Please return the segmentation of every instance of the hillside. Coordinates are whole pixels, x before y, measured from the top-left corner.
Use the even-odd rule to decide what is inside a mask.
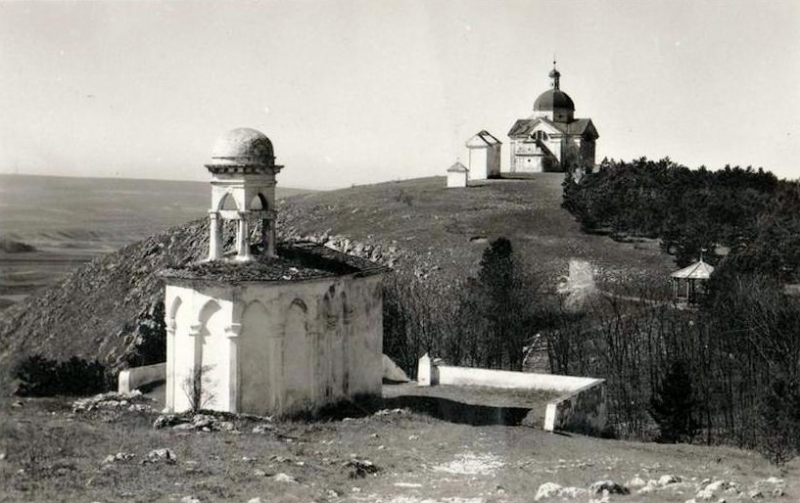
[[[446,190],[443,178],[428,178],[299,195],[281,201],[279,229],[284,239],[309,239],[389,265],[402,275],[415,275],[426,281],[456,282],[475,271],[487,241],[500,236],[508,237],[528,265],[544,272],[553,288],[559,276],[565,274],[571,257],[591,261],[601,287],[610,289],[638,283],[646,278],[664,278],[673,267],[669,257],[659,254],[654,243],[618,243],[606,237],[582,234],[570,215],[561,208],[561,175],[541,175],[530,179],[493,181],[463,190]],[[154,274],[164,267],[202,259],[207,251],[207,229],[205,220],[198,220],[166,231],[103,256],[81,266],[57,284],[6,310],[0,325],[0,363],[5,370],[20,356],[39,353],[58,359],[74,356],[99,360],[117,367],[124,366],[135,343],[135,329],[162,296],[163,286]]]

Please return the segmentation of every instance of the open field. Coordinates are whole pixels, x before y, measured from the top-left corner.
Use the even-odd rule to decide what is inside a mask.
[[[722,447],[645,444],[547,433],[530,427],[494,425],[476,426],[441,420],[404,409],[387,408],[377,413],[315,422],[295,421],[265,421],[254,418],[229,418],[229,431],[154,429],[155,412],[120,412],[124,407],[73,413],[68,399],[22,399],[15,405],[6,401],[0,425],[0,501],[135,501],[140,502],[219,501],[306,502],[465,503],[533,501],[541,485],[549,482],[572,488],[574,502],[601,498],[585,492],[594,482],[610,479],[629,488],[631,495],[611,495],[611,501],[630,502],[688,501],[712,481],[721,481],[709,501],[750,501],[757,490],[761,501],[796,501],[800,495],[800,466],[797,461],[778,469],[753,453]],[[682,481],[643,489],[637,484],[659,480],[668,474]],[[149,452],[166,448],[174,452],[175,460],[148,459]],[[564,501],[556,496],[541,501]]]

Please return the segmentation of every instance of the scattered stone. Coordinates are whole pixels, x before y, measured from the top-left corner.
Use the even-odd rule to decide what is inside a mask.
[[[393,484],[395,487],[410,488],[421,488],[422,484],[418,483],[404,482],[397,482]]]
[[[660,477],[658,481],[658,485],[663,487],[664,486],[681,482],[681,477],[679,477],[671,475],[664,475]]]
[[[194,496],[185,496],[179,501],[182,503],[201,503],[200,499]]]
[[[246,503],[262,503],[262,501],[260,497],[254,497],[256,498],[252,498]]]
[[[111,455],[106,456],[102,463],[104,464],[108,464],[120,461],[126,461],[131,459],[135,457],[135,454],[131,453],[119,452],[118,453]]]
[[[537,501],[554,497],[569,498],[577,498],[585,496],[589,492],[585,489],[576,487],[564,487],[558,484],[552,482],[548,482],[540,485],[534,500]]]
[[[777,487],[772,490],[771,494],[773,498],[776,498],[785,496],[785,493],[782,487]]]
[[[535,501],[538,501],[542,499],[546,499],[554,497],[559,496],[561,491],[563,487],[557,483],[548,482],[540,485],[534,498]]]
[[[278,473],[271,478],[277,482],[279,482],[292,484],[296,484],[298,483],[297,479],[287,474],[283,473]]]
[[[328,489],[326,492],[326,496],[329,498],[337,498],[341,497],[341,493],[333,489]]]
[[[24,407],[24,405],[22,401],[16,400],[18,401],[14,401],[11,405],[12,408],[20,408]]]
[[[183,423],[185,421],[174,414],[162,414],[157,417],[153,424],[153,429],[159,429],[168,427]]]
[[[264,471],[260,469],[256,469],[253,471],[253,475],[257,477],[263,477],[267,475],[268,474]]]
[[[758,489],[753,489],[749,491],[748,490],[747,496],[748,498],[755,499],[760,499],[764,497],[763,492]]]
[[[190,423],[181,423],[173,426],[172,427],[173,430],[180,431],[186,431],[195,430],[196,426],[194,424]]]
[[[174,452],[170,449],[166,448],[159,448],[161,449],[156,449],[149,452],[146,460],[143,460],[143,463],[148,462],[153,463],[164,462],[168,464],[173,464],[177,462],[177,457]]]
[[[353,458],[345,462],[345,467],[350,468],[349,478],[362,478],[368,475],[375,475],[381,470],[374,463],[368,460],[364,459]]]
[[[590,492],[596,495],[609,494],[616,494],[625,495],[631,493],[628,489],[611,480],[604,480],[593,483],[590,487]]]
[[[262,423],[262,424],[257,425],[252,429],[252,433],[257,434],[263,434],[268,432],[274,430],[274,426],[270,424],[266,423]]]
[[[704,487],[696,494],[695,499],[705,501],[709,501],[715,498],[717,492],[724,490],[732,486],[729,483],[723,480],[718,480],[708,484]]]
[[[626,486],[632,488],[638,488],[643,487],[648,483],[644,480],[637,474],[636,476],[627,482]]]
[[[419,438],[419,436],[415,435],[411,435],[407,438],[411,441],[418,440]]]
[[[770,484],[784,484],[786,480],[772,476],[767,479],[763,481]]]
[[[221,431],[231,432],[235,432],[236,430],[234,423],[230,421],[223,421],[218,423],[218,426]]]
[[[0,452],[0,461],[5,460],[6,458],[6,453],[4,452]]]

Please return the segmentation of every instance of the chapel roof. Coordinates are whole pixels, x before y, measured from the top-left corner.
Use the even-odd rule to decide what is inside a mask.
[[[198,262],[194,262],[166,269],[159,273],[160,277],[172,280],[234,282],[292,282],[350,275],[367,276],[385,273],[388,269],[383,266],[362,258],[339,252],[319,244],[300,241],[302,242],[282,242],[277,245],[278,257],[269,257],[261,253],[253,252],[253,260],[242,262],[221,260]]]
[[[457,162],[447,169],[447,172],[469,172],[468,168],[461,163]]]
[[[503,143],[486,130],[481,130],[469,139],[466,143],[466,147],[482,147],[491,146],[501,144]]]
[[[518,119],[508,133],[509,137],[516,138],[531,135],[537,124],[542,123],[549,125],[564,134],[573,135],[588,135],[594,138],[599,137],[591,119],[576,119],[570,122],[555,122],[543,117],[538,118]]]

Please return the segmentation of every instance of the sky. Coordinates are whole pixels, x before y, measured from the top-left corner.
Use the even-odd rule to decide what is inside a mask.
[[[576,103],[576,117],[590,117],[599,131],[597,159],[665,158],[693,167],[722,168],[725,164],[762,167],[785,179],[800,177],[800,1],[544,1],[478,0],[180,1],[0,1],[0,172],[73,176],[208,180],[207,164],[215,138],[236,127],[253,127],[270,136],[280,165],[279,185],[323,189],[444,174],[447,167],[467,157],[464,141],[484,128],[503,141],[503,163],[508,163],[508,131],[516,119],[530,116],[535,97],[549,88],[554,54],[561,74],[561,87]]]

